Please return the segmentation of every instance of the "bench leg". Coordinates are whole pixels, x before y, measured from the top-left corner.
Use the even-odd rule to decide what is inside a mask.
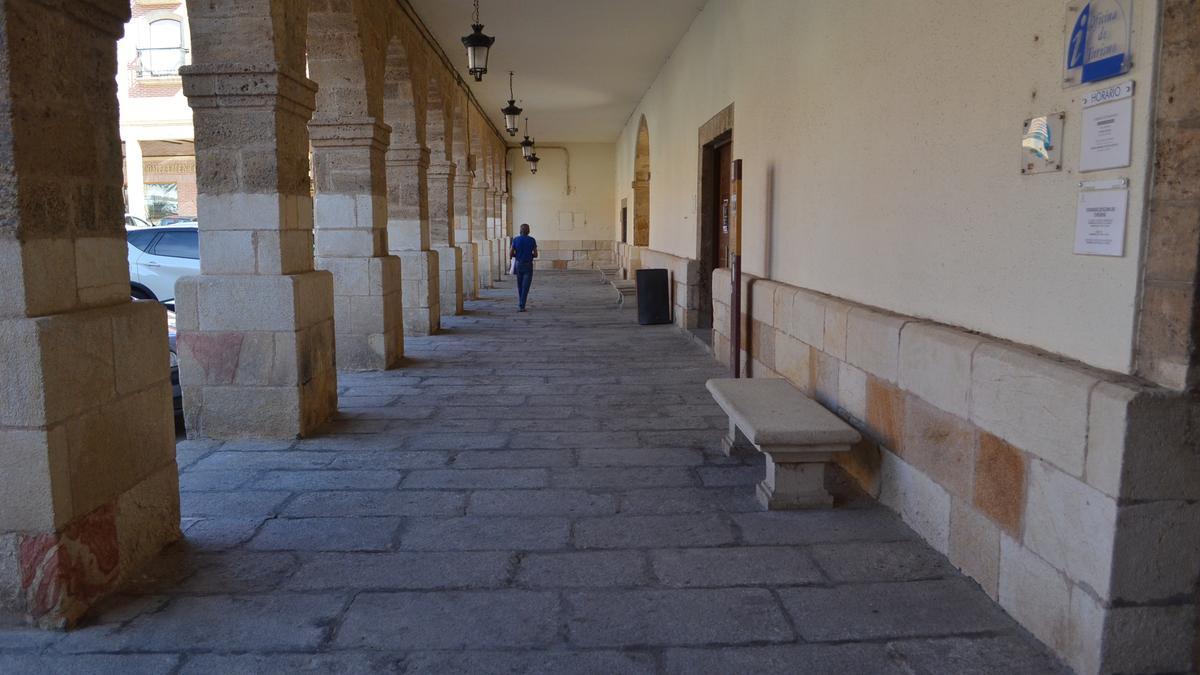
[[[735,447],[737,440],[737,428],[731,417],[728,422],[728,430],[726,436],[722,438],[721,448],[725,456],[730,456],[733,448]]]
[[[832,495],[825,489],[824,482],[826,461],[800,461],[778,462],[768,452],[766,456],[766,478],[757,485],[757,497],[764,509],[773,510],[824,508],[831,507],[833,500]]]

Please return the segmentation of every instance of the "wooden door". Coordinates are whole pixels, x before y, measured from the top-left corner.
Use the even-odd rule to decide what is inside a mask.
[[[712,201],[716,212],[712,215],[712,222],[716,224],[716,235],[713,239],[713,263],[715,267],[727,267],[731,226],[730,220],[731,158],[732,143],[727,142],[715,148],[716,169],[713,173],[715,184],[711,187],[716,198]]]

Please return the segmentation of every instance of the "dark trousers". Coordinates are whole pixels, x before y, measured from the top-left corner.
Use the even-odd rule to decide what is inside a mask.
[[[519,297],[519,308],[525,308],[532,281],[534,271],[532,262],[524,263],[519,262],[516,266],[517,286]]]

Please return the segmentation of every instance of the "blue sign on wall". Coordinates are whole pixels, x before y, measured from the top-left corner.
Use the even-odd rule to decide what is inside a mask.
[[[1068,8],[1065,30],[1066,38],[1063,81],[1065,87],[1099,81],[1120,75],[1128,71],[1132,65],[1130,49],[1132,24],[1132,0],[1091,0],[1087,2],[1076,0]]]

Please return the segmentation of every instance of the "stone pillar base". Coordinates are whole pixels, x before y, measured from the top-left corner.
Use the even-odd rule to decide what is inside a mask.
[[[410,336],[426,336],[435,334],[440,330],[439,257],[436,251],[414,251],[398,251],[394,253],[401,261],[403,320],[404,334]]]
[[[483,278],[479,275],[480,271],[477,262],[477,257],[479,248],[475,242],[460,242],[455,244],[461,251],[462,259],[463,293],[465,299],[475,300],[479,297],[478,292]]]
[[[463,298],[463,263],[462,250],[455,246],[437,246],[432,249],[438,253],[439,271],[439,289],[441,312],[442,316],[462,315],[464,311]]]
[[[32,624],[47,628],[69,628],[98,600],[118,590],[149,559],[180,536],[180,514],[165,309],[155,302],[122,302],[114,305],[46,316],[0,319],[0,343],[7,349],[0,370],[0,464],[0,610],[21,615]]]
[[[337,368],[351,371],[382,370],[395,367],[403,357],[403,326],[401,284],[401,260],[393,255],[368,258],[316,257],[316,267],[333,273],[337,360]]]
[[[73,627],[92,605],[115,592],[135,578],[142,566],[156,557],[163,548],[181,538],[178,472],[173,458],[169,463],[86,514],[53,531],[21,531],[0,534],[0,608],[21,614],[28,623],[43,629],[63,629]]]
[[[294,438],[312,433],[336,412],[337,404],[332,276],[323,270],[290,275],[205,275],[183,278],[176,284],[178,347],[187,431],[190,438]]]

